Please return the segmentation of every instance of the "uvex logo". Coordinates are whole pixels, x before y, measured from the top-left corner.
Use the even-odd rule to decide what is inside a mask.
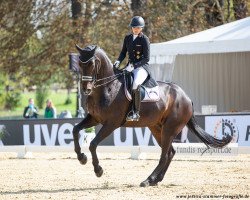
[[[35,124],[34,126],[28,125],[27,124],[23,125],[23,133],[24,145],[44,145],[53,146],[57,144],[64,146],[67,145],[73,146],[73,134],[72,136],[73,125],[69,123],[65,123],[61,125],[57,124],[53,124],[49,128],[47,124]],[[83,141],[83,137],[80,137],[80,143],[82,139]],[[82,136],[85,134],[79,134]]]

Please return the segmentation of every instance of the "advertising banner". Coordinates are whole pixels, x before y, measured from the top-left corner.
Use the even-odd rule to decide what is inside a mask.
[[[82,120],[79,118],[72,118],[68,119],[34,119],[4,120],[0,120],[0,146],[5,145],[34,145],[38,146],[42,145],[49,146],[73,146],[73,138],[72,131],[74,126]],[[99,145],[110,146],[153,146],[158,145],[151,132],[148,128],[141,127],[129,128],[122,127],[117,129],[112,133],[104,140]],[[175,142],[199,142],[195,136],[186,129],[184,129],[183,134],[179,134],[175,140]],[[94,138],[96,133],[101,129],[101,125],[96,127],[94,134],[86,133],[83,129],[80,133],[80,144],[88,144]],[[197,121],[204,127],[204,118],[200,117],[197,117]]]
[[[4,120],[0,120],[0,146],[5,145],[34,145],[38,146],[42,145],[49,146],[73,146],[73,137],[72,133],[73,127],[82,120],[79,118],[72,118],[68,119],[34,119]],[[210,134],[221,139],[222,135],[229,134],[233,135],[233,141],[239,143],[239,146],[250,146],[250,115],[234,115],[212,116],[204,116],[200,115],[196,117],[197,123]],[[154,146],[158,145],[148,128],[140,127],[130,128],[132,127],[123,127],[117,129],[99,144],[105,146]],[[200,142],[196,136],[185,127],[179,135],[175,138],[174,142],[181,143],[196,143]],[[95,133],[86,133],[83,129],[80,133],[80,145],[88,145],[90,141],[94,138],[96,133],[101,129],[101,124],[95,128]]]
[[[222,116],[206,116],[205,119],[205,130],[212,135],[218,138],[222,138],[224,136],[228,134],[234,137],[232,142],[236,143],[240,146],[250,146],[250,115],[224,115]]]

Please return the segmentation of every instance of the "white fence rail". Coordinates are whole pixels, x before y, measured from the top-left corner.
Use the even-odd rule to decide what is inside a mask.
[[[173,145],[177,153],[181,155],[201,155],[204,151],[204,155],[226,155],[233,156],[239,154],[250,154],[250,147],[246,147],[240,146],[239,148],[237,144],[229,144],[226,148],[220,149],[210,149],[206,151],[206,146],[201,143],[174,143]],[[21,145],[19,146],[0,146],[0,152],[12,152],[17,153],[17,158],[23,158],[29,153],[44,153],[59,152],[74,153],[74,147],[70,146],[27,146]],[[158,146],[98,146],[97,152],[104,153],[127,153],[131,154],[131,159],[146,159],[146,153],[156,153],[160,154],[162,149]],[[89,153],[88,146],[82,146],[82,152]]]

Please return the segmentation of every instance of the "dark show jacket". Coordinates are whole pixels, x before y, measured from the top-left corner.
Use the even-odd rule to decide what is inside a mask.
[[[150,56],[150,45],[149,38],[145,35],[142,33],[140,33],[133,42],[133,34],[129,34],[125,36],[123,46],[120,54],[118,59],[121,63],[123,61],[126,56],[127,51],[128,52],[129,62],[133,64],[135,68],[143,66],[148,72],[148,70],[149,64],[148,64]]]
[[[34,106],[32,114],[32,116],[31,116],[28,114],[27,113],[29,109],[32,109],[28,106],[26,107],[25,107],[23,115],[24,118],[37,118],[38,116],[37,110],[38,111],[36,107]]]

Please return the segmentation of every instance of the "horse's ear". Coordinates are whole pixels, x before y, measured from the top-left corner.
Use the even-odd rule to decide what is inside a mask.
[[[76,48],[79,52],[80,53],[84,50],[76,44],[75,43]]]

